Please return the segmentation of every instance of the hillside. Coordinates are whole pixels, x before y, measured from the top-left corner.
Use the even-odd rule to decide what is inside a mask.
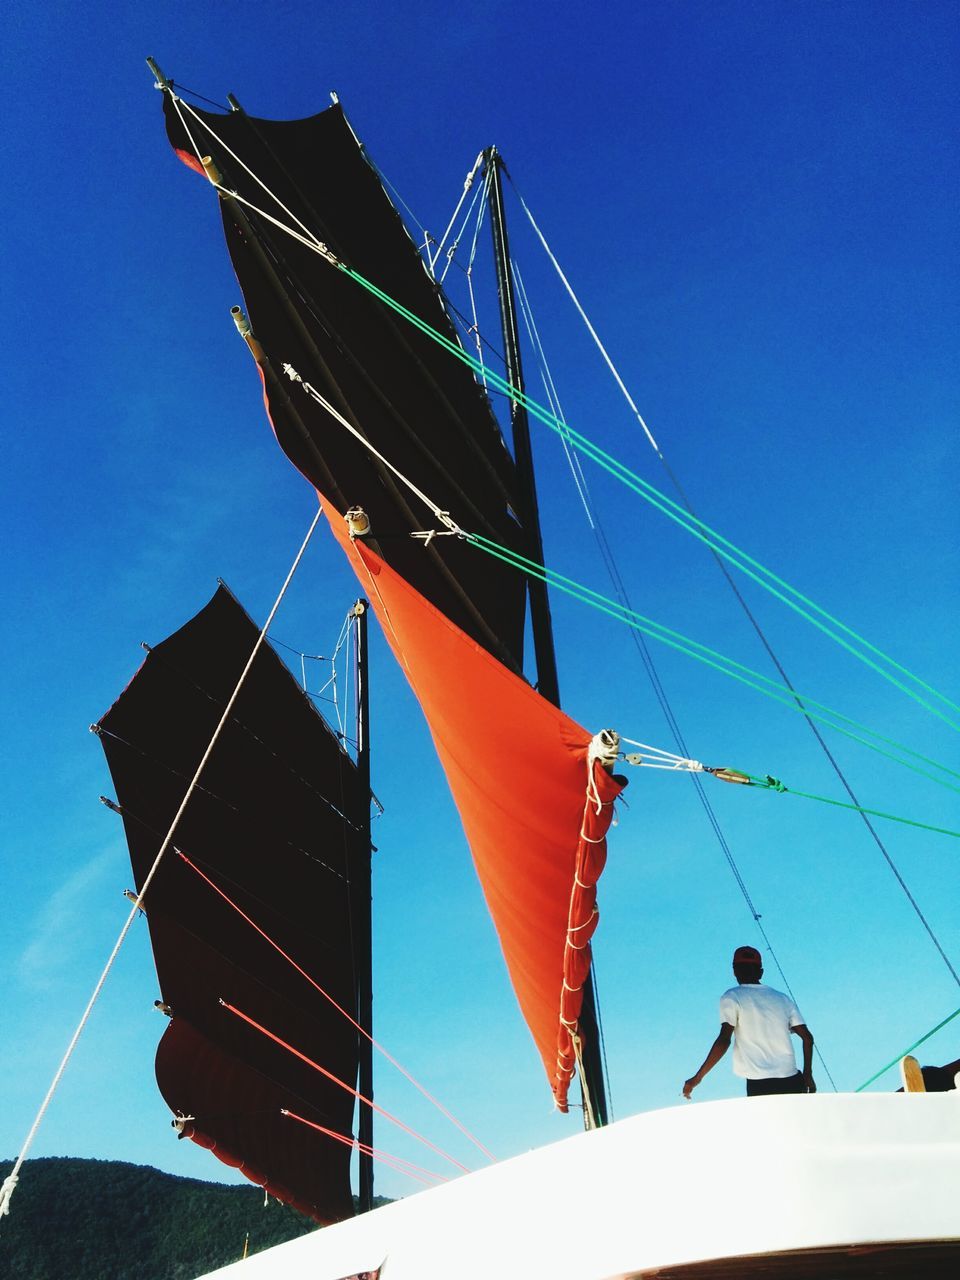
[[[252,1186],[230,1186],[170,1175],[149,1167],[119,1162],[62,1157],[33,1159],[24,1164],[9,1216],[0,1221],[0,1275],[21,1280],[173,1280],[189,1280],[241,1257],[247,1232],[251,1254],[315,1229],[315,1224],[292,1209],[272,1201],[265,1208],[263,1192]],[[9,1173],[13,1161],[0,1162],[0,1181]]]

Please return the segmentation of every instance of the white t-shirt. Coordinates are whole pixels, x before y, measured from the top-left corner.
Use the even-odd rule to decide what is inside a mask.
[[[797,1068],[790,1029],[805,1022],[792,998],[771,988],[756,984],[737,985],[725,992],[720,999],[720,1021],[734,1027],[733,1071],[736,1075],[749,1079],[785,1078],[797,1074]]]

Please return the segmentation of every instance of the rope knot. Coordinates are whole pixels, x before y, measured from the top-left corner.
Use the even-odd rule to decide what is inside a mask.
[[[10,1200],[19,1180],[17,1176],[11,1173],[4,1181],[0,1190],[0,1217],[9,1215],[10,1207]]]

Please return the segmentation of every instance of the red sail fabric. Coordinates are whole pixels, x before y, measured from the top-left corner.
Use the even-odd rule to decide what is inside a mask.
[[[291,1100],[302,1101],[238,1058],[224,1051],[216,1042],[181,1018],[175,1018],[168,1026],[157,1049],[156,1072],[161,1091],[176,1116],[185,1117],[178,1122],[179,1135],[211,1151],[223,1164],[236,1168],[252,1182],[263,1187],[274,1199],[288,1204],[323,1225],[347,1215],[343,1210],[334,1217],[319,1211],[315,1196],[304,1195],[303,1189],[316,1186],[318,1153],[327,1154],[310,1135],[280,1115]]]
[[[510,671],[436,609],[361,541],[351,541],[342,517],[320,496],[331,527],[349,558],[423,710],[454,797],[521,1010],[533,1036],[559,1108],[564,1111],[570,1075],[570,1028],[580,1011],[580,988],[590,964],[587,923],[595,925],[595,886],[605,858],[605,832],[611,821],[613,800],[625,784],[593,764],[594,796],[588,800],[590,734]],[[567,946],[568,926],[576,926],[572,936],[580,950]]]

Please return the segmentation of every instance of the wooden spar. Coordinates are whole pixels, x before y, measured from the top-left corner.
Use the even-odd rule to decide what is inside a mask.
[[[483,153],[488,176],[488,193],[506,369],[508,382],[522,394],[524,384],[509,247],[503,200],[501,176],[502,160],[496,148],[492,146]],[[583,986],[583,1002],[578,1022],[582,1035],[582,1088],[585,1127],[604,1126],[608,1121],[606,1093],[592,974],[588,974]],[[537,564],[545,564],[539,516],[528,415],[524,405],[511,398],[510,409],[521,523],[528,540],[528,554]],[[537,674],[537,690],[545,698],[559,708],[560,696],[548,591],[544,581],[531,575],[527,579]]]

